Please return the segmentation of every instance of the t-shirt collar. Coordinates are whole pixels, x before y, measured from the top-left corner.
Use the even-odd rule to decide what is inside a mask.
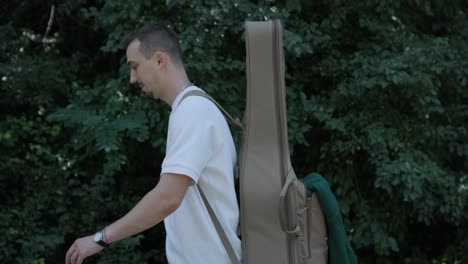
[[[172,107],[171,105],[172,111],[175,111],[178,106],[179,105],[181,100],[186,93],[190,91],[200,89],[193,85],[191,85],[186,88],[179,93],[173,102]]]

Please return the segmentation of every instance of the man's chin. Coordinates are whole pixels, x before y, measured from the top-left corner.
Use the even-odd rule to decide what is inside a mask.
[[[155,99],[159,99],[159,98],[154,92],[150,91],[142,90],[142,92],[145,96]]]

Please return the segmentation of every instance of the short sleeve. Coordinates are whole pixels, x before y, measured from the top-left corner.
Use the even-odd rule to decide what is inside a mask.
[[[184,100],[177,108],[170,118],[166,151],[166,156],[163,162],[162,167],[161,174],[167,173],[182,174],[187,176],[197,183],[202,172],[214,151],[215,126],[213,121],[209,112],[213,110],[210,106],[210,102],[203,98],[195,97],[191,97]]]

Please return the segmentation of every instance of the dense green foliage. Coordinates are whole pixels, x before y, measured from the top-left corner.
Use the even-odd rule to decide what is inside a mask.
[[[288,87],[288,123],[293,162],[298,175],[318,170],[330,181],[339,201],[348,231],[361,263],[468,263],[468,5],[466,1],[419,0],[307,1],[292,0],[251,2],[235,0],[177,1],[74,0],[34,1],[11,1],[2,4],[0,30],[0,185],[1,191],[0,224],[0,263],[62,263],[68,246],[78,237],[91,233],[122,216],[156,183],[164,153],[168,106],[142,96],[138,88],[130,85],[121,38],[129,31],[151,20],[169,25],[180,33],[189,78],[220,101],[233,115],[242,116],[245,88],[245,47],[243,35],[243,21],[282,18],[285,29],[286,82]],[[160,225],[137,236],[117,243],[111,248],[91,259],[90,263],[164,263],[164,227]],[[50,32],[44,37],[52,3],[55,3],[55,16]]]

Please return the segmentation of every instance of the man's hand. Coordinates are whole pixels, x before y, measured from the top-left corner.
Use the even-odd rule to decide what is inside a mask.
[[[157,224],[177,209],[183,200],[188,189],[193,183],[192,179],[188,176],[181,174],[176,174],[168,173],[162,175],[158,184],[155,188],[146,194],[142,199],[131,211],[114,223],[106,227],[106,242],[111,243],[128,237],[141,232]],[[86,257],[93,255],[101,251],[104,248],[93,241],[93,236],[88,236],[76,240],[66,254],[66,264],[81,264]]]
[[[66,253],[66,257],[65,262],[67,264],[81,264],[86,257],[93,255],[99,252],[105,248],[99,245],[93,240],[93,236],[88,236],[76,240]]]

